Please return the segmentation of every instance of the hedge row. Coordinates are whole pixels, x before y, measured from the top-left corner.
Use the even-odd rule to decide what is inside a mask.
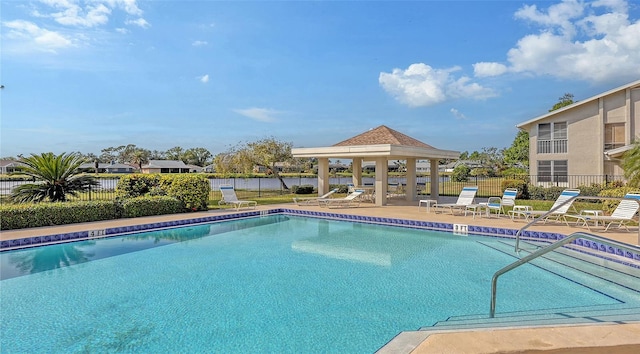
[[[169,214],[180,213],[186,211],[183,202],[172,197],[160,196],[158,197],[146,197],[134,198],[121,201],[87,201],[56,203],[45,203],[11,204],[0,205],[0,230],[8,230],[89,222],[109,220],[122,218]]]
[[[132,174],[121,177],[116,187],[116,194],[117,198],[122,199],[134,198],[142,196],[167,196],[175,198],[183,202],[185,208],[192,211],[207,210],[207,205],[210,192],[210,186],[209,181],[206,177],[196,174],[165,175],[157,174]]]

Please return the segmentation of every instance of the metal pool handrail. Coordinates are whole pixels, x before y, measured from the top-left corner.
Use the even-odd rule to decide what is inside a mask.
[[[524,264],[553,250],[573,241],[578,238],[582,238],[594,241],[597,241],[634,252],[638,250],[633,248],[632,248],[625,244],[598,236],[596,235],[583,232],[577,232],[568,236],[534,252],[518,260],[497,271],[492,277],[491,290],[490,318],[494,318],[495,314],[497,291],[497,281],[499,276]]]

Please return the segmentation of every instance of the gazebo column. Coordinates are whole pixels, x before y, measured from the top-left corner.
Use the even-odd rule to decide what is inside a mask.
[[[412,201],[416,200],[416,188],[417,184],[416,175],[416,158],[407,158],[406,161],[406,185],[405,196],[407,201]]]
[[[430,199],[437,200],[439,199],[439,164],[437,159],[431,159],[430,162]]]
[[[362,158],[356,157],[352,159],[352,182],[354,186],[357,186],[362,185]]]
[[[386,157],[379,157],[375,159],[375,206],[381,206],[386,205],[387,199],[388,177],[388,163]]]
[[[318,158],[318,196],[321,196],[329,192],[329,181],[330,183],[329,176],[329,158]]]

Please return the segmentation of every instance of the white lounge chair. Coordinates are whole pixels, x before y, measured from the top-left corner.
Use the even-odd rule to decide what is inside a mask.
[[[503,197],[490,197],[487,202],[486,205],[489,214],[493,210],[495,210],[498,217],[502,214],[502,215],[506,215],[504,207],[514,207],[516,198],[518,191],[516,188],[507,188],[503,193]]]
[[[229,185],[220,185],[219,188],[222,194],[222,199],[218,203],[218,205],[230,205],[236,208],[237,211],[244,207],[250,208],[254,208],[258,205],[256,201],[246,200],[238,200],[233,186]]]
[[[360,196],[366,191],[361,189],[356,189],[355,191],[343,198],[331,198],[320,200],[319,201],[321,207],[335,208],[342,207],[350,207],[359,206],[361,201]]]
[[[320,200],[324,200],[329,198],[332,194],[336,193],[336,192],[340,189],[336,188],[321,196],[317,197],[303,197],[299,198],[297,197],[293,198],[294,203],[295,203],[300,206],[305,205],[319,205],[320,201]]]
[[[520,210],[522,209],[508,211],[513,221],[515,215],[524,217],[526,219],[539,217],[549,212],[549,210],[554,210],[545,217],[543,221],[544,222],[551,218],[558,220],[564,216],[572,206],[575,197],[580,194],[580,190],[576,189],[564,189],[561,193],[550,209],[545,211],[539,210]]]
[[[589,222],[593,222],[596,226],[601,221],[605,226],[604,231],[607,231],[612,225],[617,223],[618,228],[624,228],[629,231],[627,224],[632,221],[634,217],[640,208],[640,192],[633,192],[627,193],[610,216],[596,215],[586,215],[582,214],[578,215],[564,215],[565,221],[568,224],[567,218],[572,218],[576,219],[576,224],[581,221],[583,226],[586,226],[590,231]]]
[[[462,189],[456,203],[436,203],[431,207],[434,208],[434,212],[436,212],[440,209],[449,209],[449,210],[453,216],[454,210],[466,210],[467,206],[474,203],[475,196],[478,190],[478,186],[467,186]]]

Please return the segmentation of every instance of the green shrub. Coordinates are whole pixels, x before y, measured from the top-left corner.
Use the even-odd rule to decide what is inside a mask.
[[[598,196],[600,192],[606,188],[603,184],[593,183],[589,186],[582,185],[578,187],[581,196]]]
[[[208,209],[207,205],[211,189],[209,180],[203,176],[198,174],[182,174],[178,175],[168,175],[161,178],[161,188],[166,191],[167,196],[175,198],[181,201],[184,205],[184,207],[191,211],[199,211]]]
[[[606,189],[601,191],[597,196],[606,197],[616,197],[620,198],[624,197],[627,193],[639,190],[638,188],[628,187],[619,187],[621,188]],[[603,200],[603,209],[607,214],[611,214],[615,209],[620,202],[617,200]]]
[[[122,216],[126,218],[147,216],[171,214],[180,213],[185,211],[184,203],[176,198],[165,196],[145,197],[131,198],[122,201]]]
[[[314,191],[314,186],[312,185],[295,185],[291,187],[291,192],[294,194],[302,194],[300,195],[308,194],[312,194]]]
[[[118,203],[114,201],[81,201],[79,202],[51,203],[32,203],[8,204],[0,206],[0,229],[7,230],[49,226],[108,220],[120,218],[122,211]]]
[[[125,176],[120,179],[116,188],[116,194],[119,200],[123,200],[145,196],[167,196],[175,198],[181,201],[186,209],[193,211],[207,210],[207,206],[210,192],[210,186],[209,181],[205,176],[198,174],[180,174],[176,175],[172,174],[163,175],[157,174],[134,174]]]
[[[451,180],[454,182],[467,182],[470,174],[470,168],[467,166],[462,164],[455,167],[452,174],[451,175]]]
[[[536,200],[556,200],[560,195],[565,188],[556,186],[549,187],[545,187],[529,185],[528,187],[529,199]]]
[[[335,193],[343,194],[347,194],[348,192],[348,186],[345,184],[341,184],[337,185],[330,185],[330,190],[338,188],[337,189],[339,190]]]
[[[502,190],[509,188],[516,188],[518,191],[516,198],[519,199],[529,199],[528,183],[520,179],[504,179],[501,183]]]
[[[129,175],[125,175],[120,178],[116,186],[116,196],[119,198],[134,198],[144,196],[153,191],[157,193],[161,178],[159,174],[133,174]]]

